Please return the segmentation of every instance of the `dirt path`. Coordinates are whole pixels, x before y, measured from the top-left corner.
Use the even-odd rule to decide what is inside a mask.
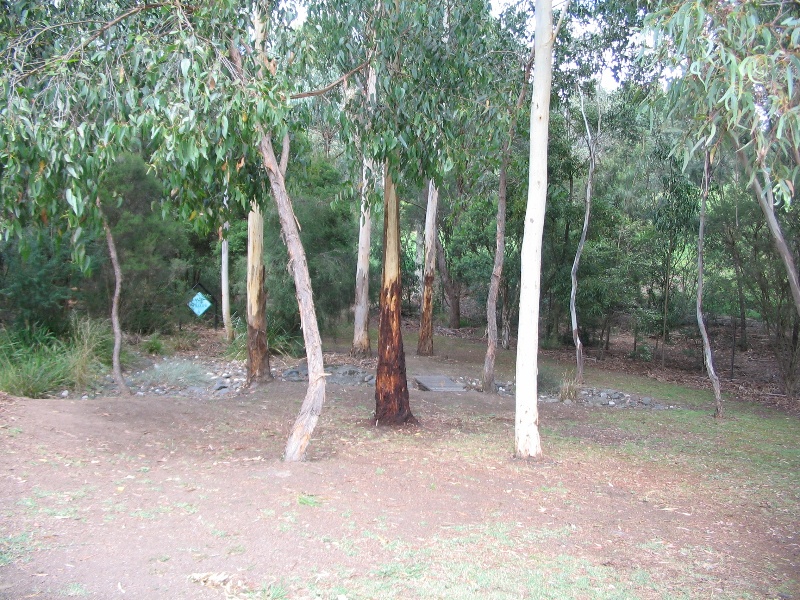
[[[762,481],[743,489],[740,479],[711,478],[674,460],[672,452],[629,452],[638,434],[597,422],[598,408],[544,404],[541,418],[547,451],[545,460],[531,463],[512,459],[513,399],[474,392],[433,394],[412,390],[412,406],[423,427],[398,430],[372,427],[372,388],[329,385],[327,404],[305,464],[286,464],[277,460],[304,391],[304,384],[279,381],[255,390],[224,395],[151,395],[128,398],[5,400],[0,406],[0,599],[82,597],[107,599],[332,598],[799,598],[798,497],[771,502]],[[409,357],[409,371],[469,377],[481,367],[463,357],[429,362]],[[654,428],[658,412],[639,413]]]

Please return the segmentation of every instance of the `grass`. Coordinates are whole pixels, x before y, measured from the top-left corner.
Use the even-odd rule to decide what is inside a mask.
[[[24,559],[28,556],[32,549],[33,544],[31,534],[26,532],[13,536],[0,537],[0,567],[5,566]]]
[[[68,335],[60,339],[48,331],[35,327],[24,330],[0,330],[0,389],[13,395],[40,398],[63,388],[77,389],[87,386],[104,369],[103,365],[110,364],[111,346],[111,327],[106,321],[72,318]]]

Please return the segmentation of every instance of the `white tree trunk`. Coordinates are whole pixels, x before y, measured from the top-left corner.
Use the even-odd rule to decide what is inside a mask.
[[[229,268],[229,245],[227,237],[225,234],[229,227],[229,223],[226,221],[221,230],[221,298],[224,328],[225,330],[225,337],[228,342],[234,341],[234,331],[231,318],[230,303]]]
[[[300,238],[299,230],[290,199],[286,190],[283,171],[276,158],[270,137],[264,134],[259,145],[263,163],[267,171],[273,196],[277,204],[282,233],[289,255],[289,270],[293,275],[301,320],[309,375],[309,382],[306,395],[286,445],[284,457],[285,461],[298,461],[303,459],[324,403],[326,387],[321,342],[315,311],[310,277],[305,253]]]
[[[436,250],[436,225],[439,193],[435,183],[429,180],[424,239],[424,248],[420,326],[417,355],[428,356],[433,355],[433,283],[435,270]]]
[[[371,356],[369,333],[369,263],[371,243],[371,208],[369,200],[369,173],[374,173],[374,163],[366,157],[362,161],[361,190],[361,214],[359,224],[359,234],[354,309],[354,334],[351,354],[355,356]],[[375,96],[376,84],[376,77],[374,69],[370,67],[367,76],[367,92],[368,102]]]
[[[542,454],[541,442],[538,427],[538,390],[537,385],[538,361],[539,313],[542,239],[547,193],[547,167],[550,99],[552,79],[552,50],[555,37],[552,20],[552,0],[536,0],[536,13],[534,75],[530,124],[530,155],[528,196],[521,253],[521,283],[516,373],[515,455],[520,458],[537,457]]]

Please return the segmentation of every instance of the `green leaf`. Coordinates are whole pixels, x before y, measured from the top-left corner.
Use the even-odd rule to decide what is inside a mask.
[[[185,58],[181,60],[180,66],[182,74],[184,78],[188,76],[188,72],[191,65],[191,61],[189,58]]]

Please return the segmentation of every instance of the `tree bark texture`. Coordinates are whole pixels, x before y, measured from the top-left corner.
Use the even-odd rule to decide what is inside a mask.
[[[434,353],[433,346],[433,286],[435,270],[436,244],[436,224],[438,205],[438,190],[432,179],[428,185],[428,198],[427,202],[424,241],[423,278],[419,336],[417,354],[421,356],[430,356]]]
[[[263,261],[263,216],[258,206],[254,203],[248,216],[248,233],[247,278],[246,286],[247,296],[247,345],[248,353],[247,376],[247,384],[267,382],[273,379],[270,368],[266,321],[265,267]]]
[[[777,253],[783,263],[785,268],[797,314],[800,318],[800,282],[793,255],[785,240],[779,223],[775,214],[771,187],[768,175],[765,175],[765,183],[763,187],[742,149],[737,144],[737,155],[751,181],[756,198],[764,215]]]
[[[704,276],[704,235],[706,212],[706,208],[710,182],[710,153],[706,149],[704,164],[703,182],[702,186],[698,244],[698,278],[696,302],[696,313],[698,325],[702,337],[704,353],[704,360],[708,375],[713,387],[715,399],[715,417],[721,419],[724,415],[719,378],[715,370],[712,351],[702,311]]]
[[[399,425],[417,422],[410,409],[409,398],[401,326],[400,228],[399,217],[399,204],[393,180],[386,164],[384,174],[384,249],[382,283],[380,294],[380,306],[378,348],[378,358],[375,395],[376,405],[375,414],[376,424],[385,425]]]
[[[437,237],[436,244],[438,268],[449,306],[449,313],[448,326],[451,330],[460,328],[460,284],[452,280],[447,266],[445,253],[442,245]]]
[[[282,234],[289,254],[289,269],[294,279],[296,293],[301,320],[309,375],[309,382],[306,394],[286,445],[284,455],[285,461],[297,461],[305,459],[306,450],[324,404],[326,386],[321,341],[315,312],[311,282],[305,253],[300,237],[299,229],[292,205],[285,186],[284,173],[277,161],[270,137],[265,134],[260,141],[259,148],[269,179],[272,193],[277,205]]]
[[[555,37],[552,20],[552,0],[537,0],[535,10],[535,47],[534,76],[530,122],[530,142],[528,195],[521,252],[521,285],[516,370],[515,455],[520,458],[539,457],[542,453],[541,442],[538,426],[538,389],[537,385],[538,363],[539,313],[541,278],[542,239],[545,215],[547,188],[547,167],[550,99],[552,80],[552,50]]]
[[[106,218],[102,213],[98,199],[98,208],[101,212],[101,217],[105,234],[111,262],[115,277],[115,285],[112,299],[111,318],[114,340],[112,355],[112,371],[114,380],[122,394],[131,395],[131,391],[127,385],[122,373],[120,357],[122,341],[122,332],[119,319],[119,307],[123,278],[115,243],[111,229]]]
[[[583,97],[581,93],[580,101],[582,114],[586,130],[589,155],[589,170],[587,175],[584,218],[582,230],[571,271],[570,310],[573,340],[576,353],[576,380],[579,385],[583,385],[584,377],[584,363],[583,346],[580,336],[577,314],[576,301],[578,283],[577,276],[581,256],[586,240],[591,214],[593,178],[596,166],[595,140],[592,135],[584,109]]]
[[[229,263],[229,245],[227,237],[225,234],[229,227],[227,220],[220,230],[221,244],[221,301],[222,305],[223,321],[225,332],[225,338],[228,342],[232,342],[234,338],[234,330],[231,317],[230,304]]]
[[[369,333],[369,275],[371,239],[371,208],[369,200],[368,172],[374,172],[374,163],[366,157],[362,161],[361,186],[361,211],[359,223],[359,234],[354,309],[354,334],[351,355],[358,357],[366,357],[371,356],[371,351]],[[367,101],[370,103],[376,92],[376,77],[375,70],[370,66],[367,75]]]

